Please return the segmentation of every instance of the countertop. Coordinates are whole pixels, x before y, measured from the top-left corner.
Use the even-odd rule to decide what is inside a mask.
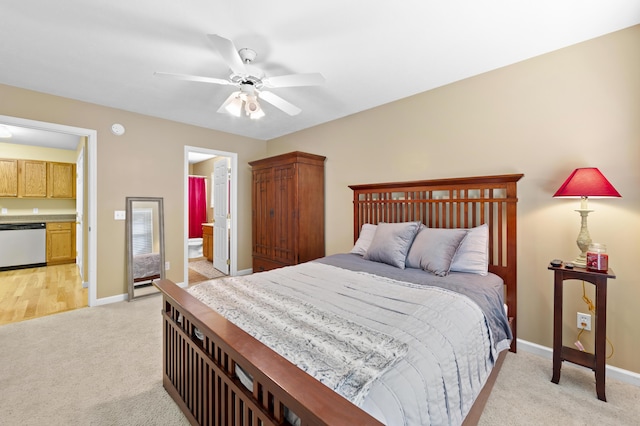
[[[76,222],[76,214],[37,214],[35,215],[0,215],[0,224],[29,223],[37,223],[44,222],[42,223],[65,222]]]

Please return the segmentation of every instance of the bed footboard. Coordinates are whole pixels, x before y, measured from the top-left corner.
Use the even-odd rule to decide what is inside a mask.
[[[169,280],[159,280],[154,283],[163,294],[163,386],[180,407],[192,424],[207,425],[275,425],[290,424],[292,418],[299,417],[301,425],[381,425],[378,421],[301,370],[259,342]],[[252,377],[251,390],[241,382],[237,374],[237,366]]]

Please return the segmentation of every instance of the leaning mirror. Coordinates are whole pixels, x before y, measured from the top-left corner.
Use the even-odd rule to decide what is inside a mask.
[[[129,300],[143,296],[158,292],[153,285],[153,280],[165,278],[164,226],[163,213],[163,198],[143,197],[126,197],[126,225],[128,289]]]

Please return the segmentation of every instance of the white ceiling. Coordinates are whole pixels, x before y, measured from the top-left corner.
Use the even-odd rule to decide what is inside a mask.
[[[9,137],[0,137],[0,143],[7,143],[29,145],[60,149],[73,150],[75,151],[81,140],[80,136],[61,132],[57,132],[12,125],[0,124],[0,130],[6,130],[12,135]]]
[[[418,0],[336,1],[309,2],[294,0],[256,1],[174,0],[25,0],[3,1],[0,13],[0,83],[265,140],[298,131],[438,87],[446,84],[640,23],[640,1],[636,0]],[[154,70],[227,79],[230,72],[206,36],[214,33],[233,40],[237,48],[250,47],[258,53],[254,65],[264,70],[267,76],[319,72],[327,79],[323,86],[273,89],[274,93],[301,108],[303,113],[292,117],[262,101],[267,116],[257,121],[215,112],[235,87],[156,78]]]

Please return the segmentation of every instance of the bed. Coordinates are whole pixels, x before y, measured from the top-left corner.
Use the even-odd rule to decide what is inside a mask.
[[[304,264],[244,277],[229,277],[229,289],[218,280],[214,295],[207,295],[203,287],[184,289],[165,279],[155,283],[163,294],[163,385],[192,424],[243,425],[314,424],[476,424],[507,349],[516,352],[516,238],[517,184],[521,174],[349,186],[354,193],[354,246],[351,253],[337,254]],[[285,325],[285,336],[278,338],[270,326],[285,317],[312,317],[326,329],[317,339],[321,342],[301,355],[292,355],[291,346],[305,346],[304,337],[312,334],[302,325]],[[486,259],[484,273],[472,270],[478,266],[456,258],[468,236],[482,230]],[[431,393],[446,400],[423,408],[410,408],[406,398]],[[336,372],[322,366],[335,363],[323,353],[347,357],[346,365],[366,365],[363,370],[335,368]],[[385,233],[411,241],[397,253],[395,246],[390,260],[387,242],[378,236]],[[505,308],[480,306],[488,296],[478,290],[481,281]],[[412,343],[426,329],[433,329],[427,340],[436,340],[436,346],[425,349],[423,342]],[[437,367],[415,375],[408,373],[429,357]],[[334,298],[346,296],[349,307],[334,303]],[[349,336],[346,341],[335,343],[326,336]],[[429,378],[429,371],[441,369],[446,374]],[[241,313],[229,300],[248,305]],[[472,289],[462,296],[449,287]],[[444,347],[452,347],[455,357],[442,352]],[[445,317],[444,310],[462,313]],[[321,358],[318,365],[304,357]],[[452,330],[455,338],[441,332],[445,329]],[[345,331],[343,323],[356,327]],[[400,332],[389,328],[402,324]],[[412,306],[409,315],[402,306]],[[403,258],[406,265],[393,264]],[[437,317],[426,320],[423,314]],[[393,298],[386,293],[392,287]],[[294,294],[282,291],[288,287]]]
[[[161,258],[160,253],[147,253],[149,254],[133,255],[133,280],[136,285],[141,285],[147,283],[151,283],[151,281],[161,277],[160,270],[161,272]]]

